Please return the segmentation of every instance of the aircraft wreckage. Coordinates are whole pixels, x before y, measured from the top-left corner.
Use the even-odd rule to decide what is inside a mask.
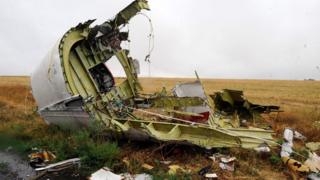
[[[100,25],[89,27],[94,20],[81,23],[67,31],[45,58],[32,75],[31,80],[32,92],[38,106],[38,111],[47,123],[72,128],[89,126],[91,122],[101,122],[106,129],[134,138],[141,138],[194,144],[205,148],[220,147],[233,147],[254,148],[264,144],[272,145],[272,137],[273,131],[264,127],[257,127],[258,123],[262,118],[261,114],[279,110],[278,106],[263,106],[252,104],[243,97],[242,91],[230,90],[224,90],[211,95],[206,94],[199,78],[194,82],[185,83],[176,85],[170,94],[164,91],[153,94],[143,94],[143,89],[138,79],[139,63],[131,57],[129,50],[121,48],[121,43],[128,40],[128,32],[122,32],[120,29],[128,24],[129,20],[142,10],[149,10],[146,0],[136,0],[116,15],[114,19],[107,21]],[[125,71],[126,79],[117,86],[111,72],[105,64],[113,55],[117,58]]]

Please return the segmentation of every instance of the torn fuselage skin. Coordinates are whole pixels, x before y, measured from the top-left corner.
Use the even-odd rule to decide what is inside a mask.
[[[57,94],[57,98],[40,103],[46,92],[42,92],[39,83],[32,83],[33,93],[38,104],[42,104],[39,112],[48,123],[71,125],[76,124],[78,119],[82,126],[88,126],[90,122],[95,121],[102,122],[107,129],[127,134],[133,133],[138,136],[148,136],[157,140],[185,142],[207,148],[218,147],[236,147],[253,148],[265,143],[272,145],[272,131],[254,127],[224,126],[219,119],[215,118],[213,99],[205,94],[200,80],[190,86],[200,91],[198,95],[169,95],[165,91],[153,94],[142,94],[142,88],[137,75],[139,71],[135,61],[128,50],[121,47],[121,42],[128,40],[128,33],[119,30],[128,23],[131,18],[136,15],[139,11],[149,9],[147,1],[143,0],[136,0],[117,14],[115,18],[104,23],[91,28],[90,24],[95,20],[90,20],[70,29],[62,38],[59,43],[58,48],[60,67],[53,66],[52,63],[48,63],[48,79],[55,68],[61,68],[65,87],[64,95]],[[120,84],[116,86],[112,73],[104,63],[114,56],[117,58],[125,71],[126,79]],[[54,88],[56,84],[50,79],[47,83]],[[38,77],[36,72],[31,79]],[[53,80],[56,74],[52,74]]]

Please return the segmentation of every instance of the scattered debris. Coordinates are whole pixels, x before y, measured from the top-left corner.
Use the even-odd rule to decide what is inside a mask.
[[[104,167],[100,169],[92,174],[91,175],[89,179],[92,180],[152,180],[152,176],[148,174],[142,173],[144,174],[140,174],[132,175],[128,173],[120,174],[119,175],[112,172],[111,171],[108,167]]]
[[[209,157],[211,159],[215,162],[215,161],[219,161],[219,167],[224,170],[233,171],[234,171],[235,162],[236,158],[235,157],[231,157],[226,155],[222,155],[222,154],[217,153]]]
[[[320,149],[320,142],[308,142],[307,144],[306,142],[306,147],[312,151],[316,151]]]
[[[293,178],[295,179],[301,175],[304,176],[311,171],[311,172],[318,173],[320,169],[320,157],[315,153],[313,153],[309,152],[309,158],[303,163],[300,162],[294,159],[290,158],[290,155],[294,152],[292,148],[293,146],[293,139],[306,140],[306,136],[305,138],[301,133],[290,128],[286,128],[284,131],[283,137],[285,142],[282,145],[280,155],[284,164],[287,166],[290,171]],[[314,146],[318,145],[315,143],[307,143],[307,147],[311,150],[312,149],[318,149]],[[317,178],[313,175],[308,175],[313,177],[313,180]]]
[[[57,158],[56,157],[52,152],[35,148],[31,149],[36,152],[29,154],[29,162],[30,166],[34,168],[43,167],[47,165],[48,163],[48,162],[52,161]]]

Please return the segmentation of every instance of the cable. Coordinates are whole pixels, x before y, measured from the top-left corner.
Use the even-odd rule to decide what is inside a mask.
[[[150,78],[151,74],[151,64],[150,57],[151,59],[151,54],[154,48],[154,30],[152,22],[150,17],[149,17],[145,14],[140,12],[139,14],[138,12],[138,14],[143,16],[148,19],[150,26],[150,32],[148,36],[149,40],[148,47],[148,52],[146,56],[145,57],[145,62],[149,63],[148,64],[148,75]]]

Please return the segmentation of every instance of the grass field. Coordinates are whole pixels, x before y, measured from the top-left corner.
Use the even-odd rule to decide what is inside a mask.
[[[251,102],[269,105],[267,104],[279,105],[284,112],[280,113],[277,119],[271,123],[279,138],[285,127],[291,127],[296,129],[306,136],[309,140],[316,141],[320,141],[320,129],[319,125],[320,119],[320,81],[300,81],[256,80],[233,80],[211,79],[202,79],[206,92],[210,94],[221,89],[234,89],[243,90],[245,95]],[[36,105],[32,97],[29,77],[0,77],[0,134],[12,135],[19,139],[26,140],[41,138],[48,136],[52,139],[66,138],[64,132],[52,132],[39,116],[35,113]],[[251,161],[253,160],[246,158],[240,162],[242,171],[240,174],[230,174],[226,177],[237,177],[241,178],[264,177],[267,175],[280,178],[284,176],[282,172],[272,170],[274,164],[266,163],[266,166],[258,165],[264,162],[260,160]],[[166,87],[169,91],[176,83],[190,81],[194,79],[164,78],[140,78],[141,82],[144,88],[144,91],[149,93],[161,90],[162,87]],[[134,154],[134,156],[144,156],[143,151],[137,152],[130,152],[131,148],[122,148],[119,156],[123,157],[129,154]],[[256,163],[260,171],[256,172],[251,166],[252,163]],[[240,156],[248,156],[243,152],[234,152]],[[18,148],[23,149],[24,145],[17,142]],[[7,144],[1,142],[0,144],[4,149]]]

